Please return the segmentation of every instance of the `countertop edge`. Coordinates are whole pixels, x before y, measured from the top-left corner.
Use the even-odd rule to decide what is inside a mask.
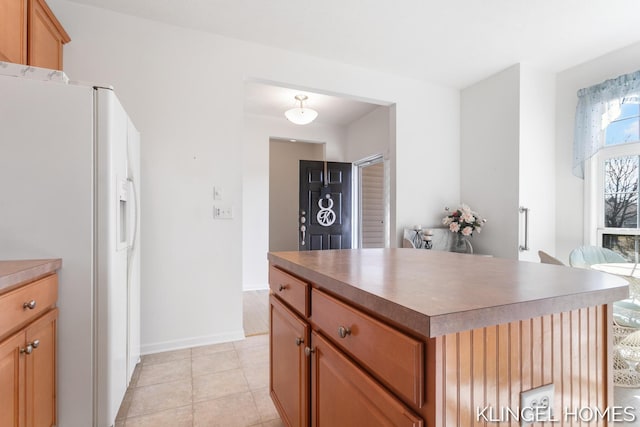
[[[509,304],[431,316],[411,309],[393,301],[386,299],[362,289],[332,278],[314,270],[269,253],[268,259],[271,264],[311,282],[320,289],[324,289],[390,321],[424,337],[430,338],[490,326],[529,319],[542,316],[610,303],[628,298],[628,285],[612,288],[594,290],[542,299],[537,299]]]
[[[10,267],[0,268],[0,271],[9,270],[4,274],[0,274],[0,294],[8,292],[26,283],[31,282],[54,272],[62,267],[62,260],[58,258],[54,259],[24,260],[8,260],[0,261],[0,266],[10,265]]]

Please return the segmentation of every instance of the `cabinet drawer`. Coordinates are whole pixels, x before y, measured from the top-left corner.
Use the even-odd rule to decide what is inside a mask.
[[[270,266],[269,275],[270,290],[288,304],[306,318],[309,314],[309,285],[305,282],[273,266]]]
[[[337,345],[368,369],[370,373],[401,396],[421,408],[424,401],[424,347],[423,343],[318,290],[314,289],[311,292],[311,322]]]
[[[0,296],[0,337],[34,319],[54,305],[57,299],[57,275],[53,274],[21,287]],[[33,308],[29,308],[30,303]]]

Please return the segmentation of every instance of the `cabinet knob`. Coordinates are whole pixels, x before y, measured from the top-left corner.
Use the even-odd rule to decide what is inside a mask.
[[[34,349],[38,348],[38,347],[40,343],[38,339],[34,340],[31,344],[31,345],[33,348]]]
[[[24,310],[29,309],[31,310],[35,308],[36,306],[36,302],[35,300],[31,300],[31,301],[23,303],[23,308]]]
[[[310,348],[311,347],[305,347],[304,351],[306,356],[310,356],[311,354],[315,352],[315,350]]]
[[[296,344],[296,346],[300,346],[303,342],[304,344],[304,339],[299,337],[297,337],[295,342]]]
[[[338,329],[338,334],[340,337],[341,338],[345,338],[349,335],[351,334],[351,330],[349,327],[345,327],[341,326]]]
[[[286,285],[280,284],[282,285],[280,285],[278,290],[281,292],[287,288]]]
[[[30,355],[33,351],[34,348],[31,343],[24,348],[20,349],[20,353]]]

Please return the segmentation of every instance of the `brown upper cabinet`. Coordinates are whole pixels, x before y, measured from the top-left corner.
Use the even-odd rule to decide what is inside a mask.
[[[4,61],[60,70],[63,70],[63,45],[69,42],[70,38],[44,0],[0,0],[0,61]]]

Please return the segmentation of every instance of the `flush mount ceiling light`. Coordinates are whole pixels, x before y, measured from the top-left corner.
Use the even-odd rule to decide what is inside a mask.
[[[295,98],[300,104],[299,107],[288,110],[284,113],[288,120],[295,124],[301,125],[305,125],[311,123],[318,115],[317,111],[303,106],[303,102],[309,98],[305,95],[296,95]]]

